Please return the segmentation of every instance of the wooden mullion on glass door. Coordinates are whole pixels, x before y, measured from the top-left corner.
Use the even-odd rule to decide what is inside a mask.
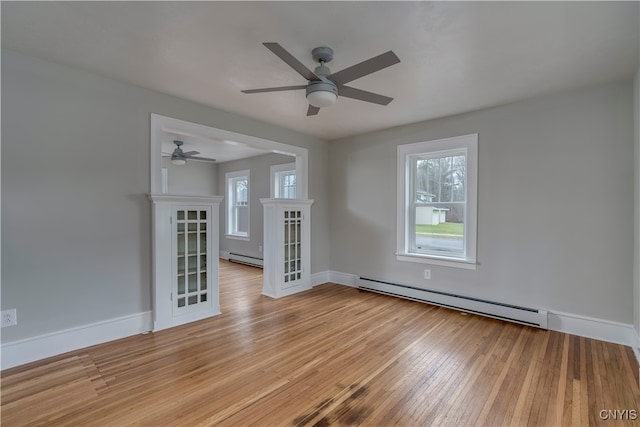
[[[174,306],[178,308],[183,308],[186,304],[186,293],[188,265],[188,249],[187,234],[184,209],[175,211],[176,225],[177,260],[176,277],[177,286],[175,291]]]
[[[207,239],[207,232],[208,234],[207,226],[208,212],[205,210],[200,210],[198,215],[199,219],[198,226],[198,274],[198,296],[200,304],[208,301],[209,286],[208,285],[209,276],[207,273],[207,260],[208,256]]]

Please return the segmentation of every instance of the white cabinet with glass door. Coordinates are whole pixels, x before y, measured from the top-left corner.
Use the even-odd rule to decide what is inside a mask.
[[[159,330],[220,314],[218,278],[219,228],[219,207],[222,197],[214,196],[185,196],[164,194],[150,195],[154,203],[154,279],[155,283],[154,308],[154,330]]]
[[[207,244],[210,240],[210,227],[208,227],[208,219],[211,215],[211,207],[187,206],[174,207],[172,218],[172,234],[175,239],[175,253],[172,259],[173,265],[173,273],[175,277],[172,293],[172,298],[175,302],[172,306],[174,316],[201,310],[213,302],[211,295],[211,276],[208,267],[211,263],[211,255]]]
[[[310,289],[310,207],[314,200],[282,199],[261,199],[264,209],[264,255],[263,294],[271,297],[277,298]]]

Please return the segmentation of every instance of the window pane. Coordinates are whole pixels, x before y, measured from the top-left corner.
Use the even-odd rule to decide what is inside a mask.
[[[236,228],[235,233],[248,233],[248,227],[249,215],[248,206],[238,206],[236,210]]]
[[[465,156],[452,156],[453,184],[453,201],[458,202],[466,202],[466,160]]]
[[[276,173],[277,192],[276,193],[277,197],[283,198],[296,199],[296,175],[295,171],[282,171]]]
[[[416,206],[415,211],[416,224],[415,225],[415,248],[417,252],[431,253],[436,252],[448,253],[458,255],[464,254],[464,206],[460,204],[435,204],[424,206]]]
[[[295,173],[287,173],[283,178],[283,193],[285,198],[296,199],[296,177]]]
[[[248,184],[248,180],[245,178],[236,180],[235,184],[236,190],[236,206],[247,206]]]
[[[449,155],[425,158],[416,157],[412,163],[414,168],[413,200],[414,208],[414,228],[413,244],[415,252],[460,256],[465,254],[464,244],[466,199],[466,156],[457,154]]]
[[[247,234],[248,232],[248,180],[246,177],[235,179],[235,219],[234,224],[235,226],[233,232],[239,234]]]

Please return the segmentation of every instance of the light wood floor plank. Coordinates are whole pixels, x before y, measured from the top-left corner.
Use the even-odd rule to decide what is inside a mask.
[[[328,426],[332,425],[415,426],[438,425],[603,425],[638,425],[638,420],[603,420],[600,410],[640,410],[637,361],[628,347],[522,326],[332,284],[321,285],[307,292],[276,300],[261,295],[262,270],[221,261],[221,316],[159,332],[131,337],[58,356],[1,372],[1,425],[96,426],[154,425],[189,426]]]

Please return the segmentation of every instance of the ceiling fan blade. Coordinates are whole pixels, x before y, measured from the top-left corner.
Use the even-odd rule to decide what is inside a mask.
[[[307,116],[310,116],[317,115],[320,109],[319,107],[316,107],[310,104],[307,112]]]
[[[189,157],[189,160],[192,160],[206,162],[212,162],[210,163],[216,162],[216,159],[207,158],[197,157]]]
[[[377,104],[382,105],[387,105],[394,99],[389,97],[355,88],[347,86],[341,86],[339,89],[339,97],[345,97],[363,101]]]
[[[241,92],[249,94],[254,93],[275,92],[280,91],[297,90],[302,89],[306,89],[307,85],[299,85],[295,86],[290,86],[280,87],[266,88],[256,89],[246,90],[242,90]]]
[[[378,71],[400,62],[400,59],[391,51],[387,52],[359,63],[330,75],[326,77],[339,86],[364,76]]]
[[[273,52],[277,56],[281,59],[306,79],[312,81],[320,80],[316,75],[303,64],[281,46],[277,43],[273,42],[266,42],[262,44]]]
[[[194,156],[198,154],[201,154],[197,151],[190,151],[188,152],[181,153],[183,154],[183,156],[191,157]]]

